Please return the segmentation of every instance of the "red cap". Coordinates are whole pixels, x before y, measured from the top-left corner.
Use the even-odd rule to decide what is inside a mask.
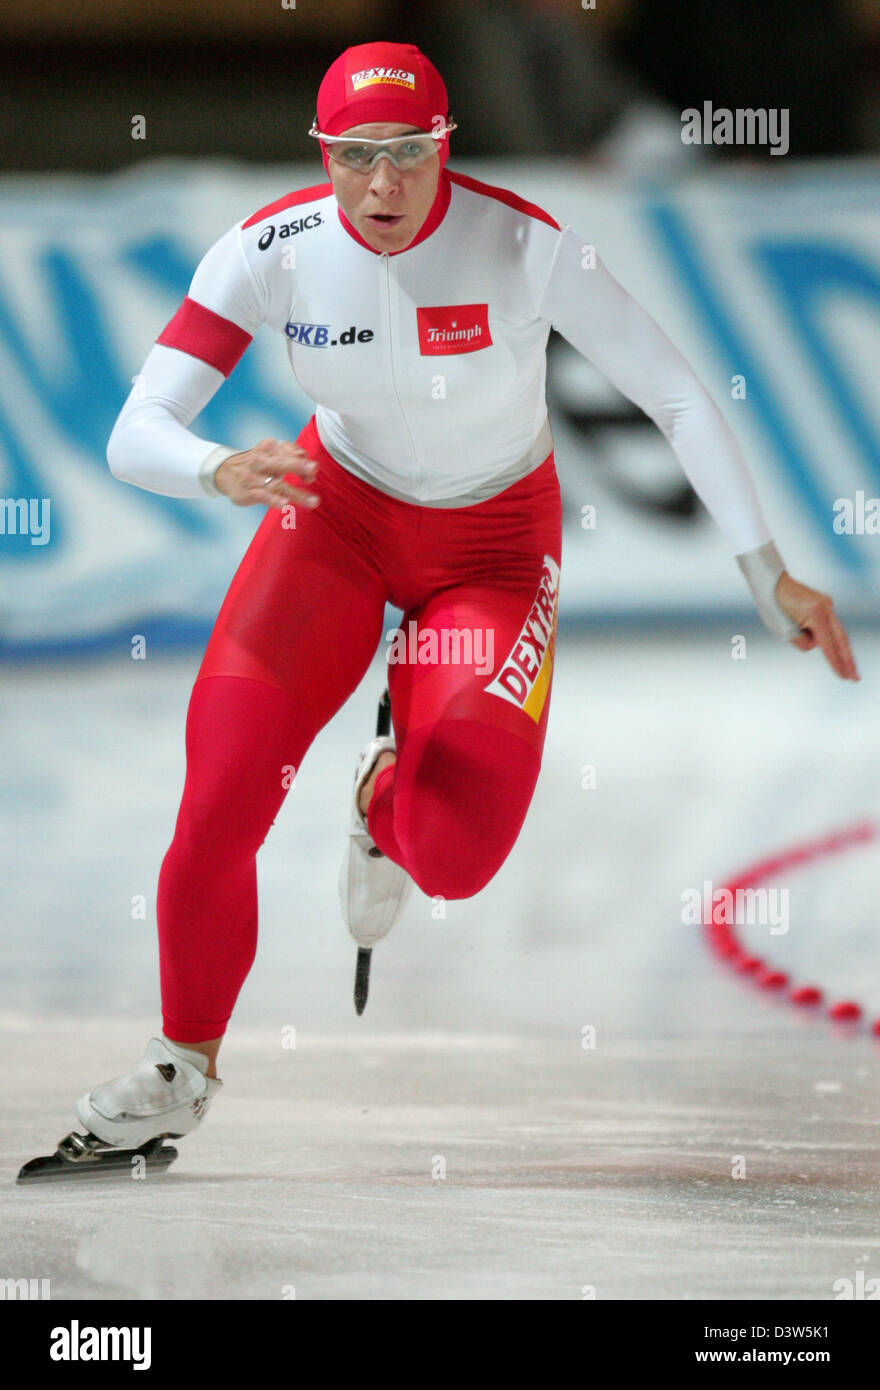
[[[317,101],[317,122],[319,130],[328,135],[338,135],[353,127],[374,122],[391,122],[412,125],[429,133],[448,118],[448,98],[444,82],[430,60],[413,45],[387,42],[376,42],[349,47],[330,66],[320,85]],[[443,162],[448,148],[446,137],[438,145]]]

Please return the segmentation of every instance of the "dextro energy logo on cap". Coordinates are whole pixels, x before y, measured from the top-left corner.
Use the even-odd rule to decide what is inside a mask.
[[[370,67],[351,75],[352,91],[357,92],[367,87],[379,84],[386,84],[405,89],[415,92],[415,74],[404,69],[383,67]]]

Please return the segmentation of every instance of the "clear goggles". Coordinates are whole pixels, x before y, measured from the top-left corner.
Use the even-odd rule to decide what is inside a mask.
[[[372,172],[377,160],[383,156],[388,158],[395,167],[402,171],[412,169],[436,153],[439,141],[457,127],[455,122],[451,122],[432,133],[417,132],[380,141],[349,136],[329,136],[320,132],[315,122],[309,132],[310,136],[320,140],[327,148],[328,157],[336,163],[365,174]]]

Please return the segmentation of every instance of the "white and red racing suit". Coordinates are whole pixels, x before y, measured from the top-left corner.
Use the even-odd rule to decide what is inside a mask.
[[[386,602],[403,609],[398,658],[387,666],[398,761],[377,777],[367,822],[375,843],[433,897],[469,897],[493,877],[517,838],[537,780],[549,709],[561,557],[561,507],[545,399],[546,344],[551,324],[657,423],[676,452],[684,471],[738,556],[771,540],[748,469],[723,417],[667,335],[615,280],[584,238],[516,195],[443,169],[431,213],[414,241],[400,253],[378,254],[365,243],[338,207],[329,184],[290,193],[233,226],[203,257],[185,299],[147,357],[107,445],[115,476],[157,492],[186,499],[217,493],[212,476],[234,448],[199,438],[189,427],[265,323],[283,337],[292,370],[317,409],[297,441],[318,463],[318,507],[267,512],[229,588],[194,685],[187,721],[187,777],[173,842],[163,862],[157,894],[165,1036],[183,1043],[221,1036],[254,955],[257,927],[256,856],[309,745],[365,675],[380,639]]]

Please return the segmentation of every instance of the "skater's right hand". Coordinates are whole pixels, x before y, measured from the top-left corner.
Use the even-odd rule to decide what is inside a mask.
[[[213,480],[216,487],[237,506],[262,504],[279,509],[297,503],[311,507],[318,505],[320,499],[317,494],[292,485],[285,480],[285,474],[294,474],[300,482],[310,483],[318,472],[318,463],[294,443],[269,438],[262,441],[253,448],[227,457],[214,473]]]

